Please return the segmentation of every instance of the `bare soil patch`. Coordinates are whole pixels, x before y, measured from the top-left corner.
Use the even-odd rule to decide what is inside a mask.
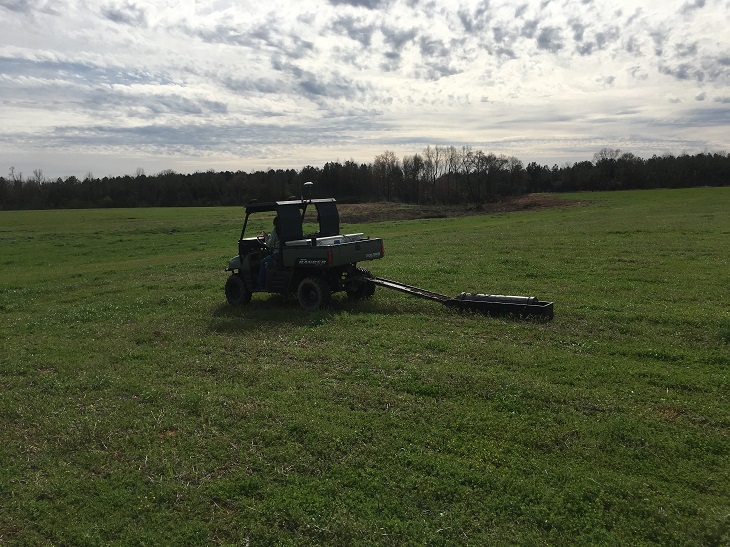
[[[491,214],[574,206],[585,203],[581,201],[570,201],[546,194],[529,194],[524,196],[508,197],[497,202],[454,206],[434,205],[420,205],[382,202],[355,204],[338,204],[340,217],[350,223],[363,223],[393,220],[409,220],[431,218],[444,218],[471,215]]]

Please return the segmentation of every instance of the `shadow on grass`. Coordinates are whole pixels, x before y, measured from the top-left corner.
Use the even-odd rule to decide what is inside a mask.
[[[240,333],[274,326],[289,325],[294,327],[313,326],[320,326],[330,322],[341,314],[396,314],[403,313],[403,308],[386,302],[360,301],[334,297],[328,307],[312,312],[307,312],[301,308],[296,298],[287,298],[277,295],[255,298],[248,304],[243,306],[232,306],[223,302],[212,309],[208,330],[218,333]]]
[[[403,316],[415,314],[427,317],[442,317],[446,315],[456,315],[470,317],[476,320],[487,319],[500,321],[535,322],[545,323],[543,318],[522,318],[511,316],[494,317],[468,310],[461,311],[445,307],[437,303],[414,299],[387,300],[383,299],[359,300],[351,300],[345,297],[333,297],[330,305],[323,309],[308,313],[300,307],[296,298],[277,295],[255,297],[249,304],[242,306],[232,306],[223,302],[213,308],[208,330],[219,334],[242,333],[277,326],[288,325],[294,327],[318,327],[328,324],[343,314],[354,315],[365,315],[375,317],[385,315]]]

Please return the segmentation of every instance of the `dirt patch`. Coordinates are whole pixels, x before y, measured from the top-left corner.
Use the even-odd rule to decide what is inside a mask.
[[[519,211],[566,207],[585,204],[581,201],[570,201],[546,194],[529,194],[524,196],[509,197],[493,203],[476,204],[456,206],[418,205],[382,202],[357,204],[338,204],[341,219],[349,223],[364,223],[394,220],[410,220],[430,218],[444,218],[471,215],[494,214],[514,212]]]

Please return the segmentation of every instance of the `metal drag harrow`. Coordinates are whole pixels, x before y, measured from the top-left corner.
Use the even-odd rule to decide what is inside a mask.
[[[447,307],[476,312],[492,316],[514,316],[524,318],[531,317],[552,320],[554,315],[553,310],[553,302],[541,301],[535,297],[498,295],[492,295],[463,292],[455,297],[451,297],[402,283],[378,277],[368,277],[366,280],[382,287],[398,291],[421,298],[439,302]]]

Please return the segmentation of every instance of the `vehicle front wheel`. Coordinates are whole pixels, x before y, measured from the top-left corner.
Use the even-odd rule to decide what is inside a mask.
[[[232,305],[242,305],[247,304],[251,301],[252,295],[241,276],[235,273],[230,275],[225,284],[225,293],[228,303]]]
[[[298,288],[297,294],[300,305],[307,311],[314,311],[328,304],[331,296],[331,289],[323,278],[316,276],[311,276],[302,280]]]

